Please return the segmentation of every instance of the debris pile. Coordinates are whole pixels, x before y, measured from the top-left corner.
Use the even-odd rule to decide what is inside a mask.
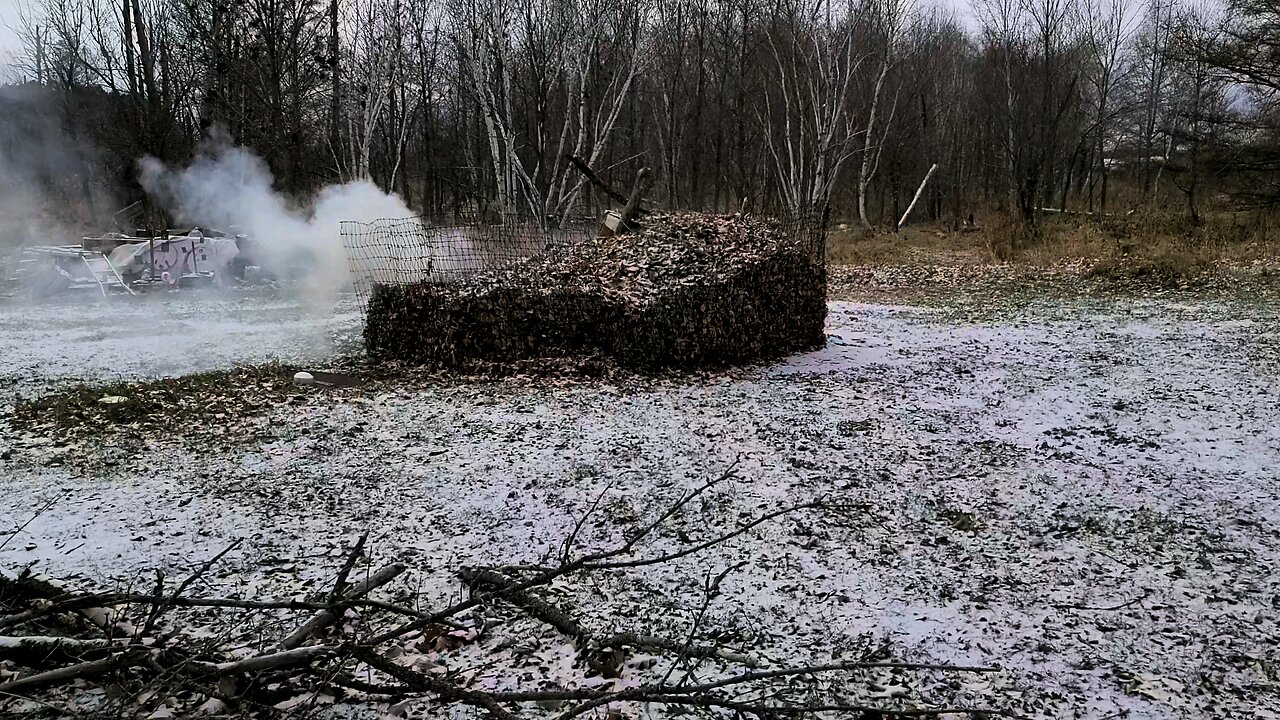
[[[826,309],[822,233],[820,223],[747,216],[681,213],[648,216],[642,229],[606,238],[585,239],[507,269],[482,272],[455,283],[380,284],[373,287],[367,312],[366,347],[375,360],[453,367],[477,360],[506,361],[548,356],[608,355],[623,366],[647,370],[720,367],[775,357],[822,344]]]
[[[47,717],[49,709],[76,708],[60,715],[163,718],[209,715],[252,718],[313,717],[340,703],[409,718],[438,707],[471,706],[492,720],[555,716],[566,720],[598,710],[611,717],[646,706],[667,707],[674,715],[702,709],[760,717],[795,717],[825,710],[866,716],[925,715],[938,711],[872,690],[929,673],[951,676],[998,672],[998,668],[892,661],[880,648],[812,665],[773,665],[748,642],[714,633],[700,624],[735,564],[707,580],[692,628],[670,636],[645,632],[645,617],[608,617],[602,623],[565,606],[551,586],[663,564],[721,546],[763,524],[817,513],[838,515],[845,511],[818,500],[782,507],[728,527],[700,523],[703,532],[685,548],[664,550],[654,545],[702,501],[739,479],[733,467],[628,528],[622,539],[591,543],[597,505],[582,515],[557,556],[535,566],[451,567],[466,594],[420,592],[423,576],[404,564],[369,565],[368,532],[354,542],[340,567],[288,598],[213,596],[207,590],[234,575],[240,540],[208,558],[180,581],[160,573],[130,589],[82,590],[27,571],[0,576],[0,716]],[[990,712],[979,706],[953,712]]]

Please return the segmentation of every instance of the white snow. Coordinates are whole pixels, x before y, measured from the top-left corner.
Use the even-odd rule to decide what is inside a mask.
[[[955,697],[1036,717],[1102,717],[1127,709],[1133,718],[1272,717],[1280,703],[1275,637],[1280,636],[1280,529],[1280,312],[1266,303],[1102,300],[1040,303],[1004,313],[833,303],[828,347],[785,362],[704,381],[424,387],[354,398],[322,392],[268,420],[276,441],[232,453],[200,456],[166,443],[107,476],[87,478],[16,462],[2,472],[0,528],[17,527],[53,496],[75,490],[0,550],[0,564],[104,582],[147,577],[154,566],[178,575],[241,537],[213,584],[218,592],[293,594],[326,586],[347,543],[366,527],[378,556],[416,568],[406,585],[437,601],[458,590],[450,569],[466,563],[536,561],[559,544],[583,510],[603,491],[599,523],[589,524],[582,542],[596,548],[741,457],[741,479],[695,508],[656,543],[667,550],[785,503],[825,496],[844,509],[789,517],[710,552],[651,569],[555,585],[558,600],[601,629],[686,633],[705,575],[744,559],[748,566],[730,576],[702,629],[745,638],[754,651],[780,662],[847,657],[886,644],[894,659],[1003,665],[1004,673],[972,678],[929,674],[898,676],[913,702]],[[197,321],[220,313],[174,303],[162,322],[177,329],[143,358],[129,354],[127,340],[66,316],[24,323],[0,351],[5,381],[24,387],[68,375],[162,374],[275,356],[321,356],[334,334],[352,333],[353,313],[318,319],[282,304],[241,310],[225,325]],[[560,656],[526,659],[546,674],[573,673]]]
[[[175,291],[135,297],[64,297],[55,302],[36,304],[0,304],[0,385],[41,386],[51,380],[76,378],[93,379],[182,375],[243,363],[259,363],[277,360],[295,362],[328,357],[358,336],[360,315],[351,296],[328,302],[302,303],[287,294],[276,295],[269,291],[211,292]]]

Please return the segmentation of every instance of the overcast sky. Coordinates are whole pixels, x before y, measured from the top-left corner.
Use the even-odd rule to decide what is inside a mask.
[[[17,37],[12,27],[17,25],[17,10],[20,0],[0,0],[0,65],[7,65],[13,53],[17,51],[19,44]]]

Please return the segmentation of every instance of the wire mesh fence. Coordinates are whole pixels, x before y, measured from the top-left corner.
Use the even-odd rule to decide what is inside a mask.
[[[370,222],[345,221],[341,223],[341,237],[348,261],[353,286],[362,306],[366,305],[374,287],[379,285],[400,286],[427,282],[441,284],[456,283],[481,272],[514,267],[532,258],[554,254],[588,238],[595,231],[597,221],[580,218],[550,229],[527,217],[500,217],[458,216],[446,219],[410,218],[377,220]]]

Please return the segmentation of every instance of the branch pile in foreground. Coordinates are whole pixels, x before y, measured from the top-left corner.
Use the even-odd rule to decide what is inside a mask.
[[[358,572],[368,537],[357,540],[327,592],[310,599],[264,600],[197,596],[190,591],[235,545],[217,554],[171,589],[158,572],[150,592],[84,593],[28,572],[0,578],[0,713],[79,715],[87,697],[95,697],[94,716],[168,716],[170,712],[265,717],[310,710],[340,700],[401,708],[417,699],[470,706],[496,720],[551,716],[563,720],[589,714],[616,714],[646,704],[718,716],[769,718],[825,713],[874,718],[962,713],[979,718],[1007,713],[987,708],[906,705],[896,700],[872,707],[849,700],[828,676],[878,670],[985,673],[999,668],[895,662],[869,657],[809,666],[775,667],[749,649],[700,640],[699,623],[732,567],[707,580],[693,629],[677,638],[627,631],[623,620],[601,632],[549,599],[545,588],[555,581],[573,581],[594,572],[617,572],[664,564],[728,542],[772,520],[795,513],[832,511],[825,502],[811,502],[783,507],[664,553],[652,548],[657,532],[713,487],[735,476],[731,470],[687,493],[605,551],[580,550],[578,537],[600,501],[582,516],[552,562],[540,566],[459,568],[456,573],[469,592],[444,607],[430,608],[389,591],[408,568],[397,563]],[[513,687],[487,683],[474,672],[447,669],[441,661],[465,644],[481,642],[493,631],[488,619],[497,606],[555,630],[577,653],[576,678],[525,677]],[[623,665],[635,652],[656,656],[655,662]],[[504,661],[496,651],[490,667]],[[531,635],[529,643],[549,642]]]

